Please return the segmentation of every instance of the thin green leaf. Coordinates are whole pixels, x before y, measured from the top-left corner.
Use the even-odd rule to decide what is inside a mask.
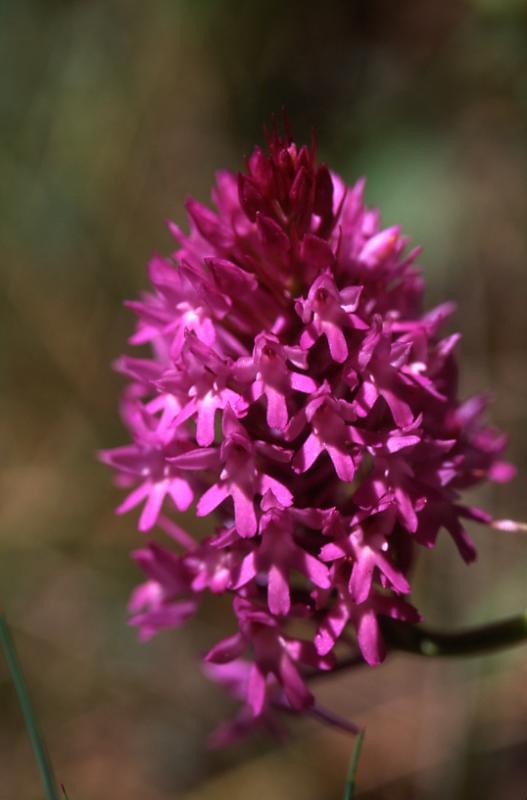
[[[46,800],[60,800],[56,787],[52,769],[41,734],[38,727],[34,710],[31,704],[27,687],[7,622],[0,613],[0,643],[17,695],[44,788]]]
[[[355,780],[361,750],[365,734],[365,731],[361,731],[357,736],[352,753],[344,795],[344,800],[352,800],[355,796],[356,781]]]

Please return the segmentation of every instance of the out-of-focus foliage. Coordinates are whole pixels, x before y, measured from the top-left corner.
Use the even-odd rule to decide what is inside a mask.
[[[527,297],[527,8],[523,0],[361,0],[327,0],[323,4],[231,1],[8,0],[0,6],[0,236],[2,243],[0,313],[2,362],[0,596],[14,630],[56,767],[71,796],[152,800],[263,797],[330,800],[341,795],[352,742],[308,724],[296,726],[292,743],[280,748],[262,738],[221,754],[206,751],[206,735],[226,711],[223,698],[200,677],[196,658],[224,627],[223,604],[210,605],[205,620],[141,647],[126,626],[125,600],[138,576],[127,555],[139,541],[129,521],[112,516],[117,496],[93,451],[123,442],[116,411],[119,381],[109,369],[133,323],[121,302],[145,286],[144,265],[150,253],[172,247],[163,220],[183,221],[182,201],[188,192],[205,201],[215,168],[239,165],[274,112],[286,105],[297,140],[317,128],[320,153],[349,180],[366,173],[369,201],[383,208],[387,224],[397,222],[421,245],[430,301],[458,299],[465,392],[491,387],[493,420],[511,433],[510,455],[521,469],[516,482],[480,499],[497,515],[526,519]],[[329,681],[323,699],[369,729],[357,777],[365,798],[521,798],[526,789],[527,650],[454,664],[397,657],[382,667]],[[422,558],[417,600],[432,624],[454,626],[514,612],[525,605],[526,540],[474,530],[481,558],[471,569],[459,564],[447,541],[434,559]],[[6,669],[0,664],[0,797],[30,800],[40,795],[29,747]]]

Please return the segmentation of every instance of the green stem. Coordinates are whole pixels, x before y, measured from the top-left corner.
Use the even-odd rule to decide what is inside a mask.
[[[425,656],[445,657],[458,656],[475,656],[527,642],[527,611],[516,616],[500,621],[456,632],[442,632],[386,618],[381,621],[381,627],[388,649],[409,652]]]
[[[31,704],[27,687],[11,635],[5,618],[0,613],[0,643],[17,695],[37,763],[47,800],[60,800],[56,787],[52,769],[42,737],[39,731],[34,711]]]
[[[357,736],[353,750],[344,795],[344,800],[353,800],[356,786],[356,774],[358,766],[360,754],[364,738],[365,732],[363,729]]]

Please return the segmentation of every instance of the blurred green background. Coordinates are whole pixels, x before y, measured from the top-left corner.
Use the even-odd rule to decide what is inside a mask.
[[[140,646],[126,623],[126,597],[139,577],[127,554],[141,542],[132,517],[114,518],[118,494],[93,452],[126,441],[117,416],[118,380],[109,365],[122,350],[133,321],[121,304],[146,285],[145,263],[152,251],[167,252],[172,245],[163,220],[185,221],[181,203],[189,192],[207,202],[215,168],[239,168],[273,112],[286,106],[296,138],[305,140],[315,125],[322,157],[348,180],[368,175],[367,201],[382,208],[387,225],[400,221],[415,243],[423,244],[429,303],[455,297],[460,307],[454,324],[462,333],[463,393],[490,388],[495,398],[490,417],[511,434],[510,456],[520,469],[513,485],[481,491],[476,498],[497,516],[526,519],[527,403],[527,145],[527,4],[521,0],[327,0],[323,3],[190,0],[1,0],[0,5],[0,200],[2,356],[0,598],[13,628],[59,778],[73,798],[216,800],[261,797],[283,800],[333,800],[340,797],[353,741],[307,722],[295,724],[290,743],[279,746],[261,737],[218,754],[206,750],[206,734],[231,710],[227,700],[200,676],[196,659],[229,624],[215,606],[183,629]],[[527,647],[507,653],[468,661],[434,662],[396,656],[379,669],[362,671],[320,684],[321,699],[368,728],[358,778],[364,800],[522,799],[527,791]],[[514,613],[526,606],[527,539],[477,529],[480,561],[466,569],[447,540],[420,561],[415,599],[431,624],[455,627]],[[0,799],[34,800],[42,796],[17,704],[4,665],[0,663]]]

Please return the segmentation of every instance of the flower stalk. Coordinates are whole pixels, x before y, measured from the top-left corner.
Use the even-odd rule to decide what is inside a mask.
[[[527,642],[527,610],[519,614],[502,620],[454,632],[440,631],[417,625],[413,626],[395,620],[385,619],[381,620],[381,627],[388,649],[398,650],[423,656],[442,657],[456,657],[479,656],[490,652],[504,649]]]

